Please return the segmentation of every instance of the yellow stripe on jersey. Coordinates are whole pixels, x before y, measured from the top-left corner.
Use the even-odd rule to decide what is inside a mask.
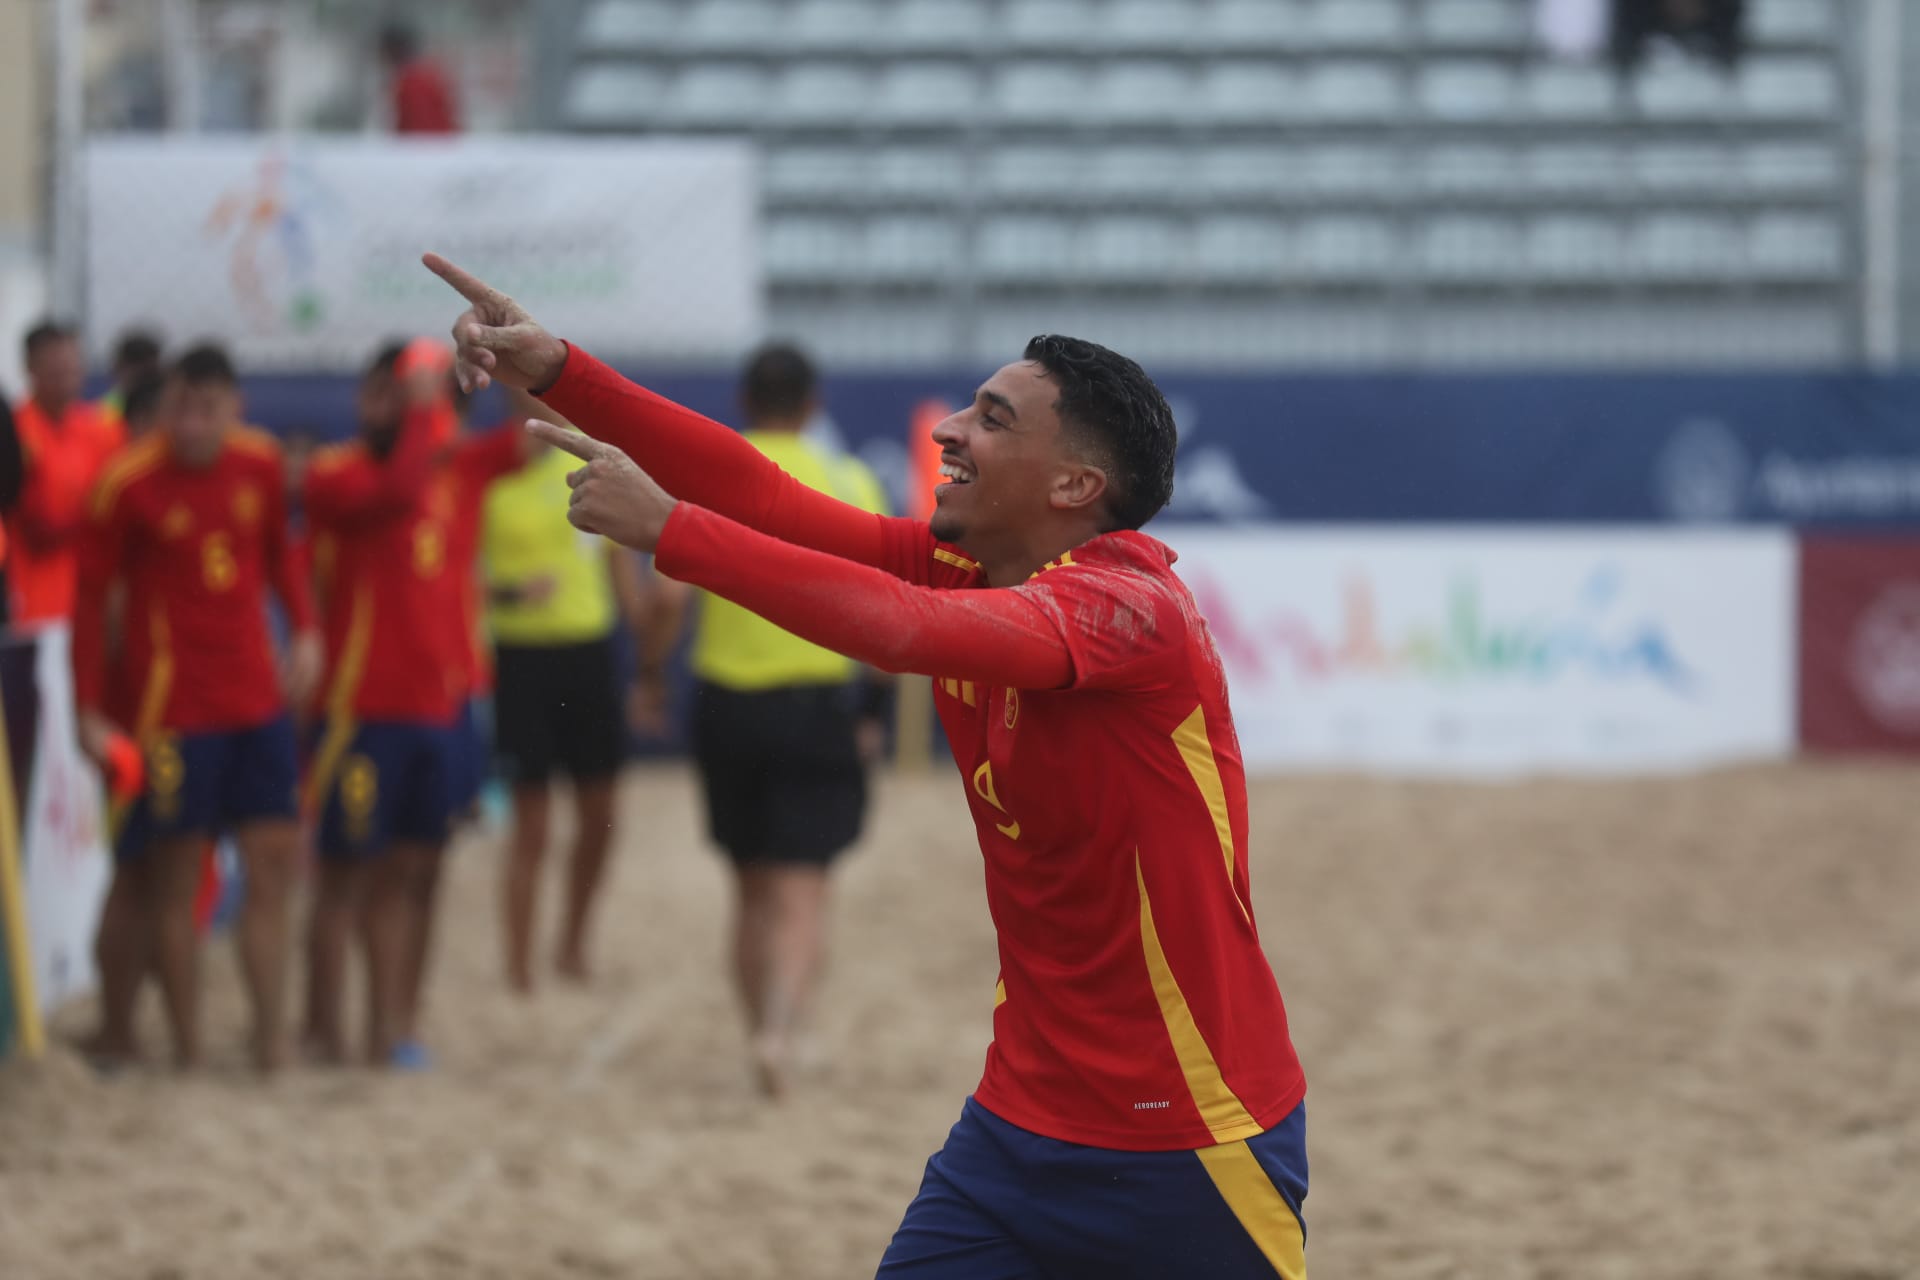
[[[353,701],[362,676],[370,641],[373,608],[370,588],[363,586],[356,597],[347,636],[328,696],[328,726],[316,755],[303,806],[313,813],[324,799],[342,758],[353,740],[357,727],[353,717]]]
[[[980,566],[976,563],[945,548],[936,546],[932,553],[934,559],[967,572],[977,572]]]
[[[997,981],[994,1004],[995,1010],[1007,1001],[1007,995],[1004,980]]]
[[[282,451],[277,438],[260,428],[245,424],[239,424],[229,428],[225,441],[241,452],[253,455],[278,458]]]
[[[1300,1221],[1244,1140],[1195,1151],[1215,1186],[1240,1223],[1283,1280],[1306,1280],[1307,1273],[1304,1255],[1304,1234]]]
[[[1226,1083],[1172,971],[1158,937],[1139,855],[1136,849],[1136,875],[1140,904],[1140,926],[1143,949],[1155,996],[1185,1080],[1204,1121],[1217,1144],[1258,1136],[1263,1130]]]
[[[1172,734],[1174,742],[1209,810],[1223,857],[1229,889],[1245,917],[1251,922],[1251,914],[1234,884],[1236,853],[1224,788],[1210,743],[1203,706],[1197,704],[1194,711]]]
[[[88,504],[89,512],[94,519],[102,518],[111,511],[121,492],[136,479],[154,469],[164,457],[166,447],[164,439],[156,436],[145,439],[120,452],[110,461],[95,485]]]

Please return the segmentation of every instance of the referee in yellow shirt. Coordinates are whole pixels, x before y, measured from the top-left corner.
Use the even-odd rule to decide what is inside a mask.
[[[702,597],[690,661],[698,683],[691,733],[713,839],[726,853],[736,874],[735,972],[760,1084],[771,1094],[782,1088],[795,1033],[808,1010],[824,958],[828,867],[860,835],[867,803],[866,767],[884,745],[884,687],[866,680],[854,661],[799,639],[733,603],[711,595]],[[791,346],[774,343],[751,356],[741,390],[749,441],[802,484],[879,513],[886,506],[879,483],[863,464],[815,444],[800,434],[819,408],[816,372],[805,354]]]
[[[524,994],[533,989],[532,949],[539,880],[548,840],[552,780],[563,771],[571,781],[577,810],[557,966],[563,977],[586,980],[589,917],[615,831],[614,783],[626,752],[626,720],[650,700],[639,686],[629,689],[623,718],[614,641],[617,607],[644,652],[640,680],[658,676],[637,561],[626,549],[574,529],[568,521],[568,473],[576,466],[570,455],[542,446],[524,468],[492,483],[484,504],[481,551],[487,585],[489,626],[496,653],[495,754],[512,791],[513,827],[503,895],[507,980]]]

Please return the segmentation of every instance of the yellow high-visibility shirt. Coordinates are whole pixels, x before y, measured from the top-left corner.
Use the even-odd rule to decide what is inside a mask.
[[[552,580],[552,593],[539,602],[489,603],[488,626],[497,644],[532,646],[577,644],[599,639],[614,630],[615,605],[606,559],[610,545],[604,538],[576,530],[568,520],[570,490],[565,477],[581,463],[563,450],[549,449],[519,470],[493,481],[484,500],[482,552],[488,586],[520,588],[541,577]]]

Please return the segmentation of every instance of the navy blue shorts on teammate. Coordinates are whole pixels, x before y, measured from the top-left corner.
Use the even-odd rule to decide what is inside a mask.
[[[324,857],[351,859],[379,855],[394,841],[436,844],[448,838],[451,828],[454,763],[453,730],[446,726],[396,722],[371,722],[328,729],[315,754],[312,799],[319,812],[319,851]]]
[[[449,795],[451,812],[457,820],[472,813],[486,784],[491,752],[488,735],[483,726],[483,708],[479,699],[469,699],[463,706],[460,717],[451,730]]]
[[[144,745],[146,788],[126,813],[114,844],[121,859],[140,856],[153,840],[192,835],[210,836],[259,819],[292,819],[297,813],[297,765],[294,733],[289,718],[282,716],[266,724],[238,730],[154,734]]]
[[[878,1270],[879,1280],[1236,1280],[1305,1278],[1302,1203],[1307,1193],[1304,1105],[1262,1136],[1197,1151],[1131,1152],[1087,1147],[1043,1137],[999,1119],[970,1098],[943,1148],[929,1161],[924,1179]]]

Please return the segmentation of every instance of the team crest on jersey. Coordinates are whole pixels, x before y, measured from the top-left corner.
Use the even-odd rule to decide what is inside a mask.
[[[263,512],[264,502],[260,489],[252,485],[243,485],[235,493],[232,500],[232,513],[236,522],[243,526],[251,526],[259,522]]]
[[[167,510],[161,522],[161,535],[168,539],[176,539],[184,537],[191,532],[193,525],[193,514],[185,505],[176,503]]]
[[[1020,711],[1020,704],[1018,691],[1012,688],[1005,689],[1003,722],[1006,729],[1011,730],[1015,727]]]

